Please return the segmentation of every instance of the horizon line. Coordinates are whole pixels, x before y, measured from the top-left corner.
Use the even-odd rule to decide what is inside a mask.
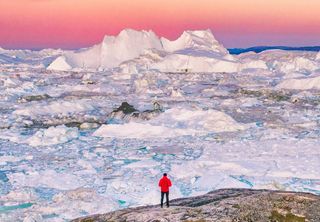
[[[19,48],[11,47],[2,47],[0,44],[0,49],[9,50],[24,50],[37,51],[48,50],[52,49],[53,50],[74,51],[89,48],[95,45],[100,44],[98,43],[94,44],[92,44],[87,46],[81,47],[29,47],[23,47]],[[248,49],[263,48],[290,48],[294,49],[309,48],[315,48],[319,47],[320,49],[320,44],[318,45],[301,45],[297,46],[287,45],[255,45],[247,47],[224,47],[228,50],[233,50],[237,49],[242,50]],[[304,50],[307,51],[311,51],[309,50]]]

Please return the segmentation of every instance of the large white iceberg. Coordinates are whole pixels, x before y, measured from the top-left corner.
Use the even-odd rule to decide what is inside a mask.
[[[210,30],[196,31],[186,31],[176,41],[171,41],[165,38],[159,38],[153,31],[137,31],[130,29],[125,29],[117,36],[105,36],[104,40],[99,44],[89,48],[72,52],[66,52],[65,55],[59,57],[52,63],[48,67],[49,70],[69,70],[72,68],[86,68],[90,69],[107,68],[114,68],[119,66],[124,62],[131,60],[148,53],[148,50],[158,50],[167,54],[177,54],[188,55],[188,57],[197,56],[195,57],[209,58],[213,57],[217,60],[225,60],[225,58],[231,59],[228,52],[214,37]],[[208,65],[199,69],[193,68],[197,71],[207,71],[205,68],[213,66]],[[180,69],[180,66],[176,66],[175,69]],[[214,60],[206,62],[211,62],[216,63]],[[217,67],[218,71],[222,69]],[[184,58],[181,58],[183,63]]]

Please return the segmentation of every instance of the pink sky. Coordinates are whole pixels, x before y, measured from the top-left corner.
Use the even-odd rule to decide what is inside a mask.
[[[0,47],[7,48],[76,48],[89,46],[101,41],[104,35],[115,35],[125,28],[153,30],[160,36],[164,36],[170,39],[176,39],[183,30],[194,29],[211,29],[218,40],[228,47],[244,47],[260,45],[286,45],[297,46],[320,45],[320,0],[314,0],[0,0]]]

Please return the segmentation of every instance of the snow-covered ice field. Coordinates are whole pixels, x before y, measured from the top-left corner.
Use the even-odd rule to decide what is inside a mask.
[[[53,50],[31,51],[0,49],[0,221],[67,221],[74,218],[91,214],[102,213],[127,207],[159,203],[159,194],[157,183],[163,172],[167,172],[172,180],[171,198],[192,196],[205,193],[214,189],[234,187],[274,189],[320,193],[320,53],[273,50],[260,53],[247,53],[236,56],[231,54],[215,39],[210,31],[187,31],[176,41],[159,38],[152,32],[125,30],[116,37],[106,36],[102,43],[89,48],[76,51]]]

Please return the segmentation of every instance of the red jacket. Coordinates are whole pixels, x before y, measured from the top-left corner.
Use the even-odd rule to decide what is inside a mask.
[[[166,177],[168,176],[164,176],[160,179],[159,183],[159,187],[161,187],[161,192],[169,192],[169,187],[173,186],[172,185],[172,184],[169,178]]]

